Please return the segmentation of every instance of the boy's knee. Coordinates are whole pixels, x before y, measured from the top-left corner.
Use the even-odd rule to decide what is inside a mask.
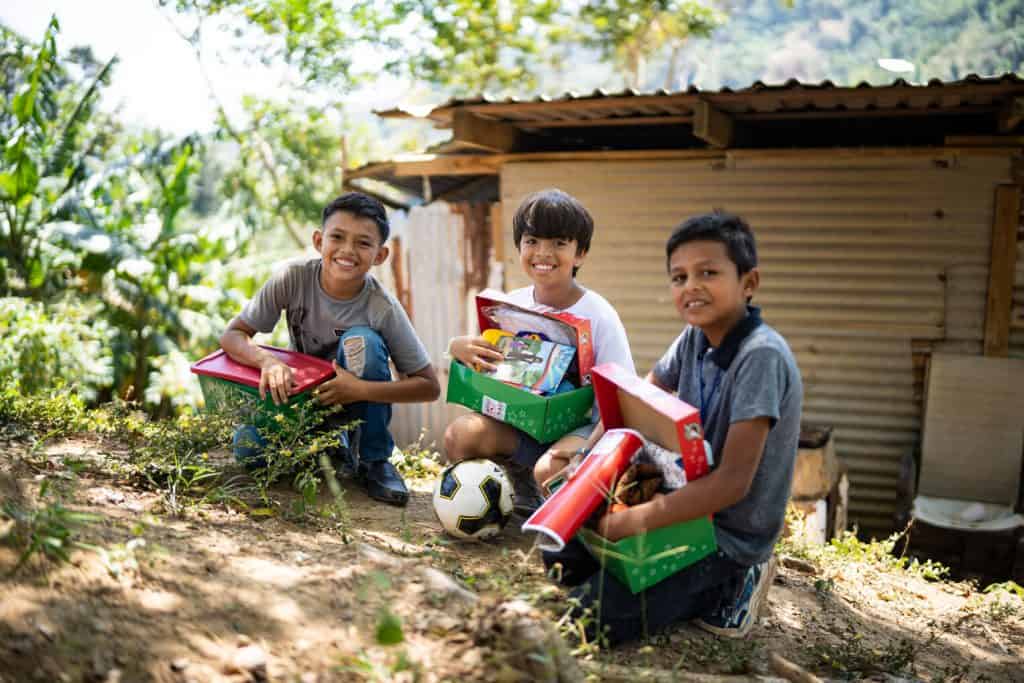
[[[461,422],[457,420],[446,427],[444,438],[444,451],[447,462],[453,464],[465,459],[465,457],[461,450],[460,445],[463,440],[461,437]]]
[[[338,363],[355,376],[366,379],[372,379],[387,369],[388,354],[386,344],[378,332],[367,326],[357,326],[347,330],[340,336],[337,355]]]

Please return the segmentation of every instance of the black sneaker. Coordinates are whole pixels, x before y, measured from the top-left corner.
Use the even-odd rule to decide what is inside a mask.
[[[533,476],[532,470],[515,462],[509,462],[507,469],[513,486],[513,512],[517,515],[527,518],[533,514],[544,501],[542,493]]]
[[[356,478],[359,471],[359,459],[357,454],[353,450],[350,445],[349,436],[347,432],[342,432],[339,437],[339,445],[330,447],[326,451],[337,474],[346,479],[352,479]]]
[[[395,467],[387,460],[369,462],[362,462],[359,468],[360,480],[365,485],[368,495],[376,500],[399,506],[405,506],[409,498],[409,492],[402,477]]]

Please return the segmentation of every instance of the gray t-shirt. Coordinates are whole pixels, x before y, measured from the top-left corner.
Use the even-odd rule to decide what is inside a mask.
[[[701,410],[701,384],[698,373],[703,370],[703,427],[715,457],[715,466],[720,465],[727,433],[732,423],[762,417],[770,418],[771,426],[758,468],[747,496],[735,504],[716,513],[713,518],[719,547],[736,562],[748,566],[767,560],[783,525],[786,504],[790,495],[794,462],[798,446],[802,400],[802,382],[795,360],[786,342],[774,329],[761,322],[757,307],[748,307],[748,315],[726,337],[717,349],[710,348],[707,338],[699,328],[688,326],[673,343],[653,369],[654,378],[664,387],[675,387],[682,400]]]
[[[430,363],[428,354],[400,303],[371,276],[367,274],[363,289],[352,299],[344,300],[333,298],[324,291],[320,283],[321,258],[293,260],[275,272],[240,313],[241,320],[260,332],[271,332],[279,320],[281,311],[285,310],[291,345],[294,350],[321,358],[335,359],[340,335],[354,326],[367,326],[379,333],[387,346],[396,370],[406,375],[419,371]]]

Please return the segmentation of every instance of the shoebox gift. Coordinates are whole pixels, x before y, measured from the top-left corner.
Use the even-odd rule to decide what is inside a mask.
[[[602,419],[607,429],[629,428],[638,432],[646,439],[680,456],[676,462],[685,473],[685,482],[707,475],[710,470],[710,460],[697,409],[613,363],[605,363],[592,369],[593,385]],[[584,526],[577,535],[594,557],[634,593],[640,592],[714,552],[718,548],[710,516],[671,525],[612,542]]]
[[[242,364],[232,359],[221,349],[192,364],[191,371],[198,376],[207,410],[222,410],[240,406],[257,409],[265,415],[283,414],[287,417],[293,415],[296,407],[310,400],[315,387],[335,375],[332,365],[329,361],[302,353],[268,346],[261,346],[281,360],[293,370],[295,383],[285,404],[275,405],[269,391],[261,401],[259,394],[260,369]]]
[[[589,320],[566,313],[540,312],[512,303],[505,294],[496,290],[485,290],[475,297],[480,333],[488,336],[507,355],[495,376],[470,368],[455,360],[451,364],[447,392],[447,400],[514,426],[543,443],[554,441],[573,429],[589,422],[594,398],[593,389],[590,385],[590,373],[594,359]],[[574,366],[570,368],[566,347],[574,347]]]

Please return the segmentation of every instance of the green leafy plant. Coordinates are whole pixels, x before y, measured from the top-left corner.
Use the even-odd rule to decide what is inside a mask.
[[[8,501],[0,507],[0,514],[11,522],[0,539],[21,551],[18,561],[9,573],[14,574],[24,567],[35,556],[54,562],[67,562],[70,558],[70,552],[77,547],[89,548],[77,539],[78,534],[87,525],[100,519],[97,515],[78,512],[66,508],[60,499],[46,501],[52,491],[49,479],[43,479],[39,491],[40,505],[20,507]]]
[[[917,655],[917,646],[909,639],[891,639],[884,647],[876,647],[869,645],[863,635],[855,630],[853,626],[847,625],[835,645],[818,643],[812,647],[810,653],[816,664],[827,666],[838,674],[848,679],[861,678],[879,673],[898,674],[911,671]]]

